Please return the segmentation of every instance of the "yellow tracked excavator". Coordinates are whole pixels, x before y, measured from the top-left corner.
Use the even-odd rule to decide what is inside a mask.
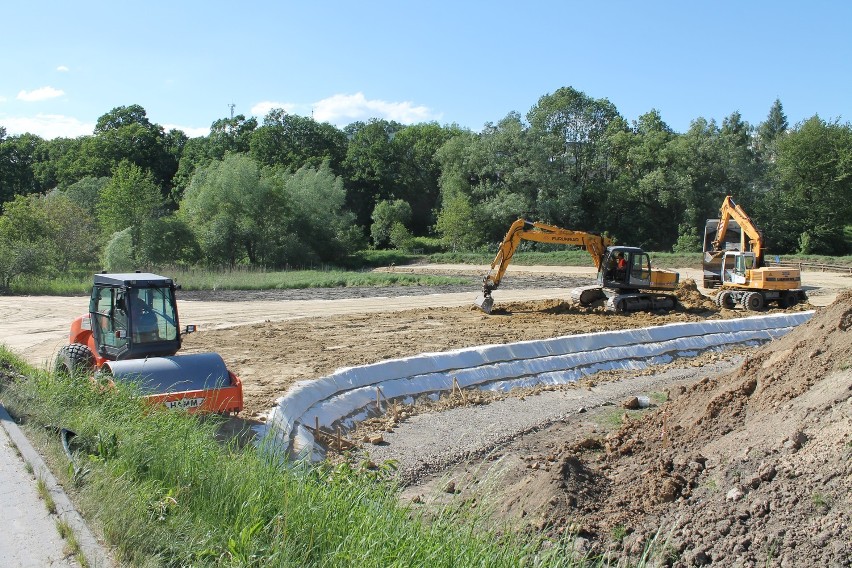
[[[570,291],[572,300],[585,307],[605,298],[607,310],[619,312],[642,311],[674,308],[677,300],[672,294],[650,292],[655,290],[673,292],[679,284],[679,273],[671,271],[652,269],[649,256],[640,248],[614,245],[611,239],[595,233],[570,230],[518,218],[510,227],[488,272],[484,277],[482,293],[475,299],[475,305],[487,314],[491,313],[494,302],[491,291],[497,289],[520,242],[524,240],[582,247],[590,254],[597,270],[597,285],[574,288]]]
[[[749,311],[761,311],[769,302],[775,302],[782,308],[787,308],[807,300],[806,292],[801,288],[800,270],[793,268],[764,266],[764,239],[762,233],[741,206],[735,203],[731,196],[726,196],[722,204],[715,238],[705,254],[704,261],[705,273],[715,272],[721,287],[715,299],[719,307],[731,309],[739,305]],[[726,233],[732,224],[738,225],[741,232],[739,247],[726,241]]]

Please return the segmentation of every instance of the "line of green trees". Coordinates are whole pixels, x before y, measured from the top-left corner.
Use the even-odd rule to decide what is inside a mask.
[[[274,109],[259,121],[240,115],[215,121],[208,136],[193,138],[150,122],[141,105],[118,107],[99,118],[92,136],[46,140],[31,134],[11,136],[0,125],[0,288],[21,275],[66,271],[79,266],[102,266],[112,270],[167,264],[282,267],[335,262],[365,246],[411,248],[423,237],[437,238],[446,249],[468,250],[498,242],[511,222],[521,216],[573,229],[606,232],[620,242],[652,250],[699,251],[705,219],[716,216],[724,195],[732,194],[764,230],[772,253],[849,254],[845,228],[852,224],[852,126],[816,116],[791,126],[778,99],[771,106],[765,121],[753,127],[734,112],[720,123],[697,117],[686,133],[675,133],[655,109],[629,124],[612,103],[567,87],[541,97],[524,117],[515,111],[477,133],[454,125],[427,123],[408,125],[377,119],[340,128]]]

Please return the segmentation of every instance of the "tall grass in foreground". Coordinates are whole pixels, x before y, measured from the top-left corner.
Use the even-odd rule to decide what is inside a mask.
[[[3,400],[13,413],[26,416],[30,424],[68,427],[75,433],[76,460],[69,481],[76,484],[84,514],[97,522],[122,559],[134,565],[193,566],[567,566],[576,565],[559,542],[543,548],[541,539],[496,532],[469,509],[424,520],[415,511],[399,505],[392,484],[344,465],[339,467],[298,465],[283,462],[251,446],[243,449],[214,440],[218,421],[151,407],[126,389],[99,389],[86,380],[64,379],[33,371],[0,347],[0,386]],[[11,369],[20,369],[23,377],[4,386],[2,379]]]

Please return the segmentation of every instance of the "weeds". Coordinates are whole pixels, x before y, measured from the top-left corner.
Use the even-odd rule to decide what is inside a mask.
[[[67,554],[73,555],[82,568],[88,568],[89,564],[85,557],[73,531],[69,523],[59,518],[56,522],[56,527],[60,537],[66,541]]]
[[[37,493],[44,502],[46,507],[50,514],[56,514],[56,505],[54,500],[45,481],[41,478],[37,478]]]
[[[664,403],[668,401],[668,393],[655,391],[649,394],[649,398],[655,403],[659,405]]]
[[[815,491],[811,496],[811,500],[815,507],[823,511],[827,511],[831,505],[831,500],[829,496],[819,491]]]

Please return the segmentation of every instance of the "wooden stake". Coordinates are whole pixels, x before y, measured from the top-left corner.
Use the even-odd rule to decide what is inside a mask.
[[[464,403],[466,403],[466,397],[463,391],[458,382],[456,377],[453,377],[453,393],[454,395],[457,388],[459,394],[461,397]]]
[[[379,387],[377,387],[376,390],[376,399],[377,409],[380,414],[382,412],[381,401],[382,395],[381,391]]]
[[[337,447],[338,451],[342,451],[342,445],[340,427],[339,425],[337,428]]]
[[[320,434],[319,421],[319,419],[317,415],[315,418],[315,436],[319,438]]]

